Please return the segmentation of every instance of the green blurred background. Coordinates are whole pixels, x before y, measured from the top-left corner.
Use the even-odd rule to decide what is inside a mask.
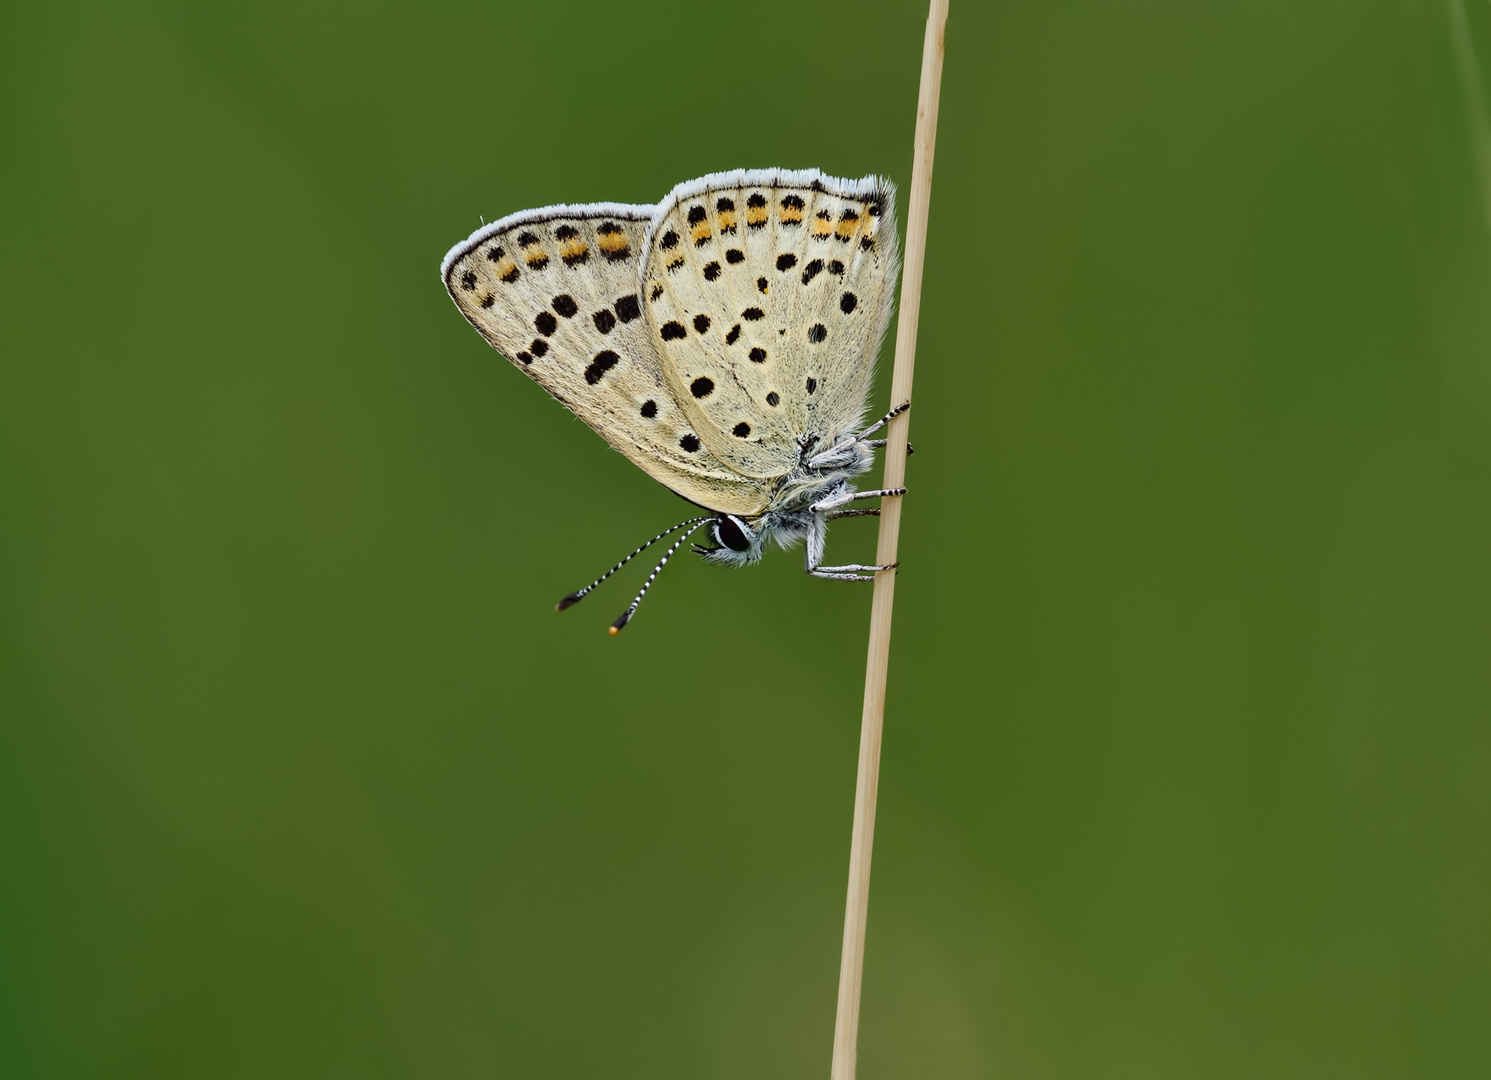
[[[0,1073],[7,1077],[825,1077],[830,1055],[869,591],[805,578],[795,553],[737,573],[679,559],[620,638],[604,633],[641,578],[634,572],[562,617],[551,606],[683,508],[493,353],[460,318],[436,277],[441,255],[482,221],[550,201],[655,201],[675,183],[718,168],[782,166],[908,179],[924,8],[773,0],[723,8],[681,3],[62,3],[7,6],[0,56]],[[1474,149],[1480,100],[1452,45],[1457,1],[955,4],[948,41],[925,295],[864,992],[861,1077],[1485,1077],[1491,1070],[1491,240]],[[1491,7],[1475,0],[1463,53],[1491,65]],[[843,559],[872,554],[873,524],[841,522],[830,544]]]

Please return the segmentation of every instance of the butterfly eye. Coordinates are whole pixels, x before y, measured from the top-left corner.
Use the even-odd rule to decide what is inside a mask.
[[[751,544],[747,528],[739,519],[732,516],[723,516],[715,520],[713,529],[717,543],[737,552],[749,551]]]

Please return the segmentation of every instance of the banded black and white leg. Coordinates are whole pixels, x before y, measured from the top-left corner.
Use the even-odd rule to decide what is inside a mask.
[[[867,441],[868,437],[885,426],[896,417],[906,412],[911,406],[911,402],[907,401],[893,408],[879,420],[856,436],[856,441]],[[884,445],[884,440],[879,440],[875,445]]]
[[[865,444],[876,450],[884,448],[887,444],[888,440],[884,439],[870,440]],[[908,458],[915,453],[913,445],[908,442],[906,445],[906,454]]]
[[[831,566],[821,565],[826,539],[826,521],[842,517],[879,516],[880,509],[860,509],[838,510],[833,509],[858,499],[904,494],[906,488],[862,492],[847,491],[814,504],[809,508],[816,512],[811,521],[806,540],[806,572],[813,576],[831,580],[870,581],[874,573],[895,568],[900,564],[846,564]]]
[[[901,496],[907,493],[907,487],[902,487],[861,491],[845,490],[809,505],[809,510],[816,514],[825,514],[855,501],[873,498]]]
[[[838,509],[850,503],[863,499],[905,495],[907,488],[900,487],[859,492],[845,490],[811,505],[809,509],[818,515],[808,537],[807,572],[815,576],[833,580],[873,580],[872,573],[893,569],[899,564],[846,564],[834,566],[820,566],[824,543],[825,520],[856,516],[879,516],[879,509]],[[867,438],[911,407],[909,400],[892,409],[879,420],[853,438],[854,442],[865,442],[876,448],[884,447],[886,440],[871,440]],[[908,443],[908,454],[912,452]]]
[[[874,449],[880,449],[886,446],[888,439],[869,440],[867,437],[879,430],[897,416],[909,410],[912,404],[908,401],[890,410],[885,416],[858,435],[857,439],[865,442]],[[914,449],[908,441],[907,446],[907,456],[914,454]]]
[[[882,448],[887,440],[870,440],[868,437],[881,429],[893,419],[909,409],[911,402],[906,402],[890,410],[885,416],[855,435],[841,436],[833,446],[807,459],[804,463],[810,468],[823,469],[850,463],[854,458],[854,452],[852,448],[861,443],[865,443],[873,448]],[[908,443],[908,454],[912,452]]]

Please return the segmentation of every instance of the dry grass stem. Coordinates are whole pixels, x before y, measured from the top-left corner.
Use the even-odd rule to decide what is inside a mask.
[[[874,585],[839,988],[831,1080],[854,1080],[867,909],[895,580],[895,570],[878,573]],[[948,0],[931,0],[923,53],[901,291],[891,393],[891,405],[910,402],[932,177],[932,169]],[[889,488],[904,486],[909,411],[892,420],[887,433],[883,486]],[[896,563],[902,497],[884,499],[880,520],[876,562],[883,565]]]

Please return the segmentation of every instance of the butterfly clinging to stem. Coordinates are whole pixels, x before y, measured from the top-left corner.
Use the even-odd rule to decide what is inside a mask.
[[[807,572],[823,579],[865,581],[893,565],[822,565],[827,523],[833,518],[879,514],[877,509],[849,509],[853,501],[904,494],[905,488],[857,491],[850,481],[871,468],[880,441],[871,438],[909,402],[866,427],[864,417],[875,357],[891,315],[899,256],[892,184],[875,176],[847,181],[808,171],[745,170],[713,174],[679,185],[658,205],[556,205],[514,214],[485,226],[445,255],[441,276],[461,312],[488,342],[650,476],[708,512],[662,531],[592,583],[560,600],[559,611],[576,603],[650,545],[679,532],[611,633],[627,624],[658,574],[683,543],[702,529],[713,543],[694,547],[708,562],[737,566],[758,562],[769,539],[784,547],[805,540]]]

